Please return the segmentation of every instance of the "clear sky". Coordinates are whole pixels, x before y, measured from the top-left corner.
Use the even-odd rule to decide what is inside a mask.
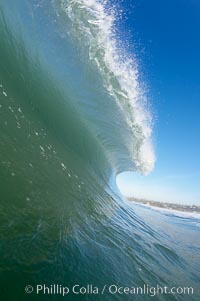
[[[132,46],[137,52],[144,79],[149,89],[148,95],[150,99],[155,122],[154,141],[157,160],[154,171],[147,177],[129,173],[118,177],[118,183],[125,194],[155,200],[184,203],[195,203],[200,205],[200,82],[200,0],[123,0],[123,5],[126,17],[120,26],[128,32],[128,39],[133,41]]]

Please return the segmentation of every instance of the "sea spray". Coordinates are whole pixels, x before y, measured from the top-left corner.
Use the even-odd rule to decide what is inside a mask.
[[[104,87],[112,98],[119,106],[132,134],[131,141],[129,138],[129,150],[133,160],[137,170],[143,173],[149,173],[154,167],[155,157],[151,139],[152,131],[152,118],[145,94],[140,84],[136,58],[128,56],[125,49],[119,48],[115,27],[117,14],[113,8],[109,10],[107,1],[89,0],[80,0],[72,1],[60,0],[61,6],[66,15],[68,20],[67,26],[68,32],[70,26],[70,35],[73,35],[80,48],[84,49],[85,54],[93,64],[95,64],[103,80]]]
[[[136,170],[143,165],[138,156],[140,148],[144,141],[143,127],[136,123],[128,108],[130,101],[127,91],[122,91],[122,85],[112,69],[111,94],[106,87],[110,77],[106,75],[110,67],[104,60],[104,53],[99,59],[101,66],[105,66],[103,76],[93,57],[89,58],[89,52],[85,51],[86,37],[79,43],[73,30],[77,30],[63,7],[59,7],[60,17],[50,1],[22,0],[11,1],[1,0],[0,5],[0,36],[1,40],[0,55],[1,59],[0,78],[0,184],[1,191],[0,210],[0,291],[2,300],[23,300],[29,297],[33,300],[63,299],[62,295],[39,296],[34,292],[37,285],[72,287],[76,285],[87,288],[87,284],[103,289],[106,284],[121,287],[144,287],[145,283],[153,287],[159,286],[177,287],[194,286],[194,294],[191,300],[198,301],[200,276],[198,266],[200,249],[199,242],[199,221],[166,215],[129,204],[123,201],[115,184],[115,177],[118,172],[130,169]],[[68,293],[65,300],[125,300],[118,291],[114,296],[105,289],[105,294],[76,296]],[[155,301],[179,301],[191,299],[186,295],[171,295],[154,296]],[[150,295],[137,295],[137,301],[152,300]],[[82,19],[93,20],[82,5]],[[126,300],[132,300],[133,296],[126,295]],[[122,95],[118,100],[112,93]],[[109,15],[109,11],[103,6],[104,12]]]

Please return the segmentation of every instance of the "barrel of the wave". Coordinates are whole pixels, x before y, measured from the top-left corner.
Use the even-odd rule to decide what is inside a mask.
[[[0,235],[1,295],[3,300],[22,300],[28,298],[35,300],[63,300],[63,286],[66,293],[65,298],[69,300],[132,300],[133,295],[121,295],[114,287],[143,287],[145,283],[156,285],[170,284],[170,279],[165,277],[173,273],[176,254],[164,248],[161,236],[120,199],[113,180],[118,171],[126,167],[134,168],[138,167],[138,152],[129,148],[130,137],[135,138],[132,147],[140,147],[141,127],[132,127],[139,130],[136,136],[130,128],[130,119],[116,100],[116,94],[122,93],[119,82],[111,65],[104,65],[105,73],[99,72],[87,56],[84,39],[83,47],[71,36],[76,34],[76,22],[88,20],[89,10],[95,16],[102,6],[95,1],[89,1],[87,6],[85,1],[62,1],[60,9],[63,10],[63,5],[83,7],[74,11],[75,20],[74,33],[69,27],[65,35],[61,30],[65,19],[55,13],[55,7],[48,3],[29,1],[18,0],[13,4],[3,1],[0,5],[1,66],[0,71],[0,165],[1,200],[0,205]],[[158,250],[169,257],[165,268],[157,254]],[[112,74],[113,82],[111,88],[115,96],[108,92],[107,73]],[[181,259],[176,261],[176,272],[179,276],[183,271]],[[162,296],[164,301],[182,299],[172,296]],[[138,295],[137,300],[151,300],[150,296]],[[94,25],[89,32],[95,35]],[[160,296],[155,296],[154,300],[160,300]],[[15,23],[16,18],[20,23]]]

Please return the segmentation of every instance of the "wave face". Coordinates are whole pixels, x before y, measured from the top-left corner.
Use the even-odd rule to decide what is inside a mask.
[[[85,286],[89,283],[102,288],[105,284],[118,284],[122,286],[143,286],[147,283],[151,286],[192,286],[197,289],[199,285],[200,275],[195,263],[199,261],[198,228],[198,221],[163,214],[138,207],[132,208],[122,200],[115,183],[116,176],[120,171],[131,170],[146,173],[152,169],[155,160],[151,141],[151,117],[148,112],[146,99],[139,83],[137,65],[134,59],[128,58],[120,46],[115,28],[116,24],[115,14],[106,1],[55,1],[17,0],[13,3],[3,0],[0,4],[0,124],[0,181],[1,185],[0,220],[0,266],[1,294],[3,300],[23,300],[26,296],[23,288],[30,284],[34,286],[41,283]],[[98,295],[68,295],[68,300],[132,300],[133,296],[111,295],[107,290],[104,296]],[[56,295],[38,295],[34,293],[29,297],[33,300],[58,300],[64,297]],[[154,300],[187,300],[188,296],[178,295],[157,295]],[[150,295],[138,295],[136,300],[152,300]],[[194,295],[192,300],[197,300],[199,295]]]
[[[111,119],[110,128],[114,127],[113,121],[118,117],[123,128],[123,122],[125,127],[129,129],[129,133],[123,134],[119,136],[120,140],[116,141],[115,149],[121,150],[120,144],[126,147],[127,152],[126,156],[131,159],[132,163],[128,162],[127,166],[145,173],[149,172],[153,167],[155,159],[150,139],[151,135],[151,116],[147,109],[147,104],[145,96],[139,84],[138,75],[138,71],[136,62],[133,58],[129,58],[125,52],[121,49],[117,40],[117,35],[114,29],[115,16],[115,12],[106,7],[106,1],[101,2],[94,0],[81,0],[77,1],[55,1],[55,3],[59,2],[62,10],[58,9],[58,14],[64,14],[68,30],[77,47],[83,51],[84,60],[90,65],[92,64],[101,77],[102,84],[108,95],[105,100],[105,104],[101,99],[96,99],[100,104],[99,112],[103,111],[100,107],[106,105],[109,96],[111,102],[118,106],[119,112],[119,116],[113,115],[113,108],[108,111],[108,119]],[[116,161],[119,162],[119,154]],[[107,121],[103,119],[103,124]],[[113,141],[113,135],[110,140]],[[122,163],[122,171],[124,167]]]

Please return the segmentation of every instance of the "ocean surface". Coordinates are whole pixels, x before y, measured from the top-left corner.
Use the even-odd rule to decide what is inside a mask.
[[[140,75],[136,57],[127,53],[123,46],[117,24],[120,16],[120,3],[114,6],[111,2],[92,0],[17,0],[13,1],[1,0],[0,5],[0,208],[0,299],[4,301],[17,300],[157,300],[162,301],[187,300],[199,301],[200,297],[200,220],[198,216],[188,216],[159,211],[126,201],[119,193],[115,180],[118,173],[129,170],[145,174],[151,171],[154,165],[155,159],[151,138],[153,123]],[[109,291],[109,287],[144,287],[144,285],[151,287],[191,287],[195,290],[191,296],[182,293],[172,294],[134,294]],[[69,293],[63,296],[59,293],[37,292],[37,285],[45,285],[49,287],[56,285],[69,287]],[[74,285],[98,287],[99,292],[74,293],[72,289]],[[27,285],[31,286],[33,291],[28,290]]]

